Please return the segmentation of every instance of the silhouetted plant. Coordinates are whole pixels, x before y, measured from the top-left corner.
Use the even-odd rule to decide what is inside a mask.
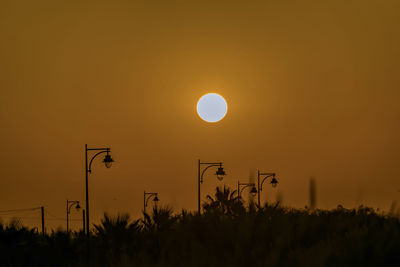
[[[146,229],[157,230],[161,231],[170,229],[171,225],[178,219],[174,216],[173,215],[173,211],[171,207],[165,206],[164,207],[154,206],[152,210],[152,214],[148,215],[147,213],[143,213],[145,219],[141,220],[141,221],[145,228]]]
[[[95,229],[89,240],[81,231],[70,234],[60,230],[54,231],[44,237],[34,229],[28,229],[16,221],[8,224],[0,223],[0,248],[1,266],[89,266],[132,266],[283,266],[400,266],[400,221],[390,214],[384,215],[371,208],[361,206],[356,209],[347,209],[341,206],[333,210],[309,209],[294,209],[282,207],[279,203],[267,204],[260,208],[251,203],[246,209],[233,192],[226,188],[217,188],[215,197],[209,197],[204,206],[204,213],[183,211],[174,215],[170,207],[154,207],[150,214],[145,214],[143,219],[131,222],[127,214],[112,216],[105,214],[100,224],[94,226]]]
[[[130,223],[130,218],[129,214],[119,214],[113,217],[105,213],[104,217],[99,225],[94,224],[95,232],[95,238],[96,244],[98,251],[98,256],[102,259],[98,264],[109,266],[116,265],[120,264],[123,255],[127,255],[128,248],[130,243],[132,242],[132,238],[136,238],[140,231],[139,220]]]
[[[224,186],[223,188],[219,187],[216,188],[216,192],[214,198],[209,195],[206,196],[207,200],[203,205],[204,213],[210,213],[210,212],[214,213],[230,215],[239,215],[245,211],[242,200],[237,195],[237,191],[235,190],[231,192],[229,188]]]

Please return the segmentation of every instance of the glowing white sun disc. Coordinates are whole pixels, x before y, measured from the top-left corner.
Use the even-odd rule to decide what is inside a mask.
[[[199,100],[197,104],[197,112],[201,119],[208,122],[217,122],[224,118],[227,112],[228,107],[226,102],[224,98],[220,95],[215,93],[209,93],[204,95],[203,95]]]

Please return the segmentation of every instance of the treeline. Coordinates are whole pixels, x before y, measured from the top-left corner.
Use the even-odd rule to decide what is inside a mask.
[[[364,207],[349,210],[339,207],[333,210],[301,210],[282,207],[278,203],[257,208],[253,203],[248,208],[228,188],[218,188],[215,196],[209,198],[203,206],[205,212],[200,215],[196,213],[184,211],[174,214],[170,208],[166,207],[153,208],[151,214],[144,214],[144,219],[132,220],[125,214],[114,216],[105,215],[100,224],[94,226],[93,232],[89,239],[81,232],[67,233],[63,231],[54,231],[50,234],[43,236],[35,230],[26,228],[16,221],[6,224],[0,224],[0,266],[400,266],[400,221],[396,218],[376,213],[373,209]]]

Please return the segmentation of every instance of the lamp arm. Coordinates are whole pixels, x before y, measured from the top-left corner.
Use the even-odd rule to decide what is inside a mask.
[[[260,192],[262,189],[262,187],[264,182],[267,178],[275,176],[272,174],[265,176],[262,180],[260,187]]]
[[[149,195],[146,199],[145,204],[146,208],[148,206],[148,202],[151,198],[152,196],[156,196],[156,193],[145,193]]]
[[[88,172],[91,173],[91,166],[94,159],[99,155],[103,153],[109,152],[109,150],[103,150],[105,151],[101,151],[95,154],[90,161],[89,165]]]
[[[255,186],[255,184],[253,183],[246,183],[244,184],[238,184],[240,185],[244,185],[244,186],[241,190],[239,195],[241,195],[241,194],[244,190],[246,188],[251,186]]]
[[[211,167],[217,167],[222,165],[220,164],[212,164],[208,166],[202,171],[200,178],[200,181],[202,184],[203,180],[203,176],[206,170],[210,168]]]
[[[241,195],[245,188],[249,187],[250,185],[251,184],[247,184],[243,187],[242,188],[240,191],[239,195],[241,196]]]
[[[78,203],[80,202],[78,201],[68,201],[69,205],[67,210],[68,214],[69,214],[72,207]]]
[[[67,209],[67,213],[69,214],[71,209],[73,205],[74,204],[70,204]]]

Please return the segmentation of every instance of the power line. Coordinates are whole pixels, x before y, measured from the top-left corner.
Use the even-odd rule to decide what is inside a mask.
[[[2,216],[0,217],[1,219],[5,218],[18,219],[24,219],[35,220],[37,219],[38,220],[42,218],[36,217],[38,218],[34,217],[28,217],[12,216]]]
[[[28,208],[22,209],[6,210],[0,211],[0,213],[9,213],[18,212],[31,211],[40,209],[42,207],[37,207],[35,208]]]
[[[46,210],[45,209],[45,213],[48,215],[52,216],[54,218],[47,218],[47,220],[66,220],[64,218],[60,218],[54,215]]]
[[[60,220],[64,221],[67,219],[65,218],[61,218],[54,215],[46,210],[45,209],[45,213],[53,217],[54,218],[47,218],[47,220]],[[69,219],[69,221],[81,221],[81,219]]]
[[[41,218],[26,217],[18,216],[8,216],[6,215],[11,215],[17,213],[22,213],[30,211],[33,211],[41,209],[41,207],[38,207],[34,208],[30,208],[18,209],[6,210],[0,211],[0,218],[11,218],[30,219],[35,219],[40,220]],[[61,218],[56,216],[50,212],[46,209],[45,208],[45,213],[54,218],[46,218],[46,220],[53,220],[64,221],[65,219],[66,218]],[[79,219],[70,219],[70,221],[82,221]]]
[[[15,218],[20,219],[35,220],[39,220],[42,218],[40,217],[28,217],[12,216],[1,216],[0,218]],[[67,219],[63,218],[46,218],[46,222],[47,220],[58,221],[64,221]],[[69,221],[82,221],[79,219],[69,219]]]
[[[46,208],[45,213],[53,217],[58,217],[56,216],[51,213],[50,213]]]
[[[14,213],[16,212],[12,213],[2,213],[1,212],[0,217],[3,217],[9,215],[18,216],[19,214],[23,215],[21,214],[27,214],[25,211],[24,213],[20,212]],[[32,213],[27,213],[30,214]]]

